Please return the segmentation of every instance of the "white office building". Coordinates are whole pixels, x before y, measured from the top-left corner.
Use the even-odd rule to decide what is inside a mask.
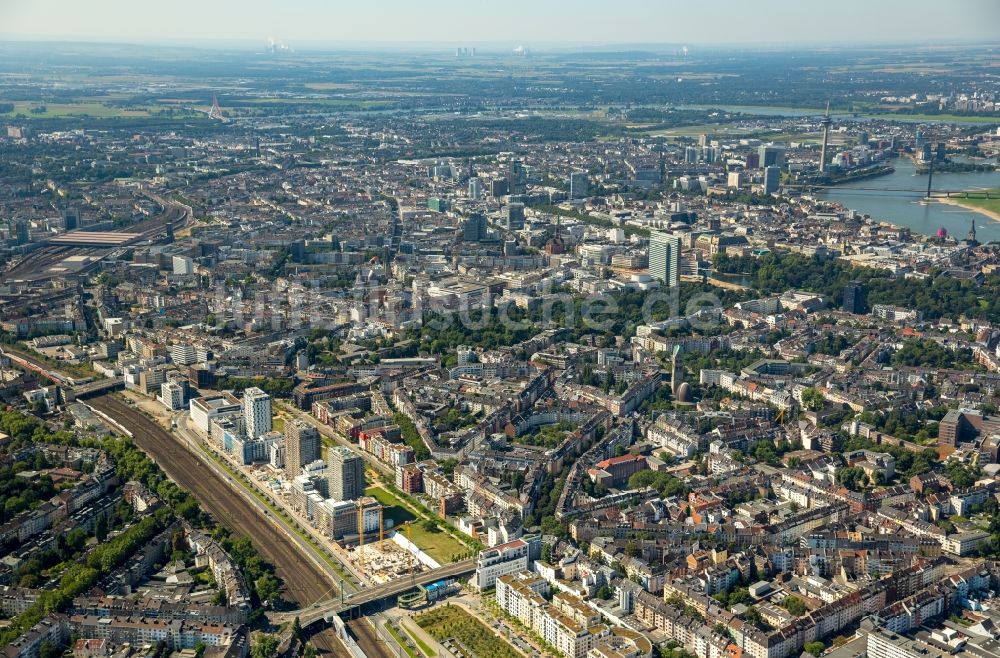
[[[518,573],[528,569],[530,545],[523,539],[515,539],[514,541],[481,551],[479,555],[474,581],[475,586],[481,591],[495,586],[497,578],[505,575]]]
[[[239,399],[227,392],[219,396],[196,398],[192,399],[189,404],[190,418],[193,425],[206,435],[212,437],[211,422],[242,414],[242,405]],[[221,436],[212,438],[221,441]]]
[[[194,346],[189,344],[175,344],[170,347],[170,353],[172,362],[178,365],[189,365],[198,362],[196,350]]]
[[[168,381],[161,384],[161,390],[160,401],[168,409],[174,411],[183,409],[185,400],[185,386],[179,382],[175,381]]]
[[[173,272],[176,275],[190,275],[194,273],[194,264],[192,258],[185,256],[174,256],[172,260]]]
[[[272,430],[272,408],[271,397],[259,388],[254,387],[245,389],[243,397],[243,412],[247,437],[253,439],[258,438]]]

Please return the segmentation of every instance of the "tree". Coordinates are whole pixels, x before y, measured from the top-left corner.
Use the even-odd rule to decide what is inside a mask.
[[[979,474],[979,469],[975,466],[968,466],[956,461],[950,461],[945,468],[945,472],[954,486],[961,489],[970,487],[974,484]]]
[[[278,638],[273,635],[265,633],[261,633],[257,637],[250,651],[251,658],[276,658],[278,646]]]
[[[46,639],[41,642],[39,646],[39,658],[60,658],[63,652],[62,648]]]
[[[278,599],[280,590],[280,584],[276,577],[266,572],[255,581],[255,588],[259,599],[262,603],[266,601],[272,604]]]
[[[825,649],[825,645],[821,642],[810,642],[805,644],[803,648],[808,653],[818,658]]]
[[[301,643],[302,639],[302,630],[300,620],[298,616],[296,616],[293,621],[291,632],[293,638],[297,641]]]
[[[837,483],[853,491],[861,491],[867,482],[868,478],[864,471],[858,467],[847,467],[837,469],[835,476]]]
[[[793,594],[792,596],[787,596],[781,603],[782,607],[791,614],[796,617],[802,616],[807,612],[807,608],[804,602]]]
[[[730,606],[747,603],[752,600],[752,599],[747,588],[738,588],[730,592],[728,598],[728,602]]]
[[[801,392],[801,399],[805,408],[812,411],[819,411],[823,409],[825,404],[824,395],[814,388],[807,388]]]
[[[94,535],[99,542],[103,542],[107,539],[108,533],[108,522],[104,514],[99,514],[95,522],[95,526]]]

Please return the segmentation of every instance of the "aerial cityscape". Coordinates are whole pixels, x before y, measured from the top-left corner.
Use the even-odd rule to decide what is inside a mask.
[[[819,4],[720,0],[716,8],[653,0],[529,4],[288,2],[278,15],[263,2],[159,5],[15,0],[0,9],[0,658],[44,658],[1000,658],[1000,4],[973,0]]]

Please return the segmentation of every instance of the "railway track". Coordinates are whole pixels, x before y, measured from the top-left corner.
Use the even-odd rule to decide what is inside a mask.
[[[306,607],[315,602],[329,597],[329,579],[301,555],[297,547],[278,532],[265,517],[254,509],[242,503],[241,497],[220,477],[177,441],[170,433],[138,411],[112,396],[107,395],[90,399],[89,404],[109,416],[132,432],[135,444],[147,453],[175,483],[193,494],[201,505],[217,522],[230,529],[251,538],[263,557],[275,565],[277,573],[285,583],[285,598],[301,607]],[[313,635],[310,641],[323,653],[332,656],[341,656],[347,652],[332,630],[324,630]],[[371,658],[392,655],[388,653],[376,651],[368,654]]]
[[[29,254],[8,271],[0,275],[1,280],[23,280],[32,281],[45,279],[51,276],[46,270],[53,265],[70,256],[87,256],[102,257],[114,251],[103,248],[59,246],[49,245],[44,246]],[[156,216],[141,221],[133,225],[114,230],[118,232],[137,233],[144,239],[149,239],[162,231],[167,224],[180,222],[174,229],[181,229],[187,217],[187,208],[172,202],[165,202],[164,210]]]
[[[395,655],[388,648],[383,641],[379,639],[376,633],[369,623],[364,618],[358,618],[350,621],[345,624],[350,633],[355,639],[358,645],[368,658],[379,658],[381,657],[390,658]]]

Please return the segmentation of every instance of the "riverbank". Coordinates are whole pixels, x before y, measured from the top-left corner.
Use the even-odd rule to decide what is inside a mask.
[[[830,177],[829,184],[834,186],[843,185],[888,175],[895,173],[895,168],[887,164],[878,166],[855,170],[846,174],[841,177]]]
[[[817,192],[817,197],[827,201],[835,201],[845,207],[870,216],[878,221],[885,221],[933,237],[942,227],[951,235],[963,236],[968,232],[971,220],[983,217],[977,208],[924,202],[928,177],[916,174],[914,165],[906,156],[893,160],[894,173],[865,181],[826,188]],[[979,191],[1000,188],[1000,172],[960,173],[935,173],[932,187],[937,190]],[[1000,241],[1000,223],[989,218],[977,222],[977,235],[981,242]]]
[[[983,215],[1000,223],[1000,198],[983,199],[971,198],[950,197],[948,198],[935,198],[935,200],[943,204],[960,207],[977,213]],[[980,202],[984,204],[989,204],[985,207],[980,205],[975,205],[975,202]]]

